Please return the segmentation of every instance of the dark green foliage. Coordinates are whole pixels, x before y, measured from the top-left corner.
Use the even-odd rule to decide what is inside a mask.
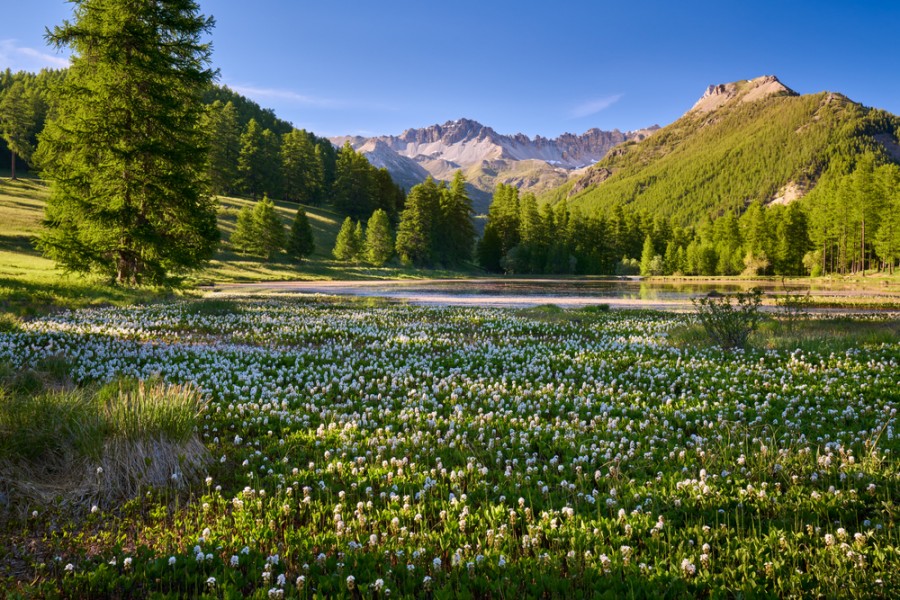
[[[16,81],[4,94],[0,103],[0,135],[6,143],[11,153],[11,178],[16,179],[16,156],[20,157],[25,160],[29,160],[33,149],[30,137],[35,122],[34,105],[29,96],[22,81]]]
[[[274,203],[265,195],[252,209],[246,207],[239,212],[235,231],[231,238],[231,244],[238,251],[263,257],[269,259],[283,249],[286,243],[284,224],[276,212]]]
[[[301,260],[311,255],[315,249],[315,245],[312,228],[307,215],[302,207],[298,207],[297,213],[293,219],[286,248],[288,254],[293,258],[297,260]]]
[[[776,251],[776,273],[790,275],[800,275],[805,274],[806,270],[803,263],[803,259],[810,247],[810,243],[807,230],[807,218],[799,204],[793,203],[786,208],[780,211],[778,223],[778,243]]]
[[[324,186],[324,169],[321,153],[316,153],[315,147],[306,131],[300,130],[293,130],[283,136],[281,148],[281,160],[283,184],[283,195],[285,199],[305,204],[316,204],[322,198]]]
[[[233,105],[237,114],[239,127],[243,130],[251,119],[256,121],[262,129],[268,129],[279,135],[284,135],[293,129],[291,123],[278,118],[272,109],[262,108],[257,103],[223,85],[213,84],[206,88],[203,95],[203,104],[212,104],[219,102],[224,105],[229,103]]]
[[[707,296],[693,300],[696,311],[696,316],[713,342],[726,349],[742,349],[746,347],[750,334],[757,329],[762,316],[759,310],[762,298],[762,292],[758,289],[754,289],[750,292],[727,295]]]
[[[239,252],[252,253],[252,249],[255,243],[255,225],[253,215],[253,208],[246,206],[240,210],[237,217],[235,229],[231,236],[230,241],[233,248]]]
[[[238,161],[241,151],[241,131],[236,108],[230,100],[226,105],[217,101],[206,107],[203,124],[207,137],[207,142],[209,150],[207,162],[207,175],[211,188],[212,193],[222,195],[232,194],[237,188],[237,169]]]
[[[255,199],[264,194],[278,197],[281,189],[280,142],[277,136],[270,130],[261,128],[255,120],[251,119],[240,138],[240,151],[238,159],[238,172],[240,176],[240,189]]]
[[[39,243],[43,253],[71,271],[97,271],[127,284],[164,282],[172,272],[178,273],[201,265],[212,256],[219,238],[214,204],[203,184],[202,172],[206,162],[205,136],[201,128],[201,95],[212,80],[209,45],[200,41],[213,28],[213,21],[202,16],[196,2],[134,3],[123,0],[75,1],[74,18],[47,34],[52,44],[73,50],[72,64],[60,89],[51,119],[42,133],[36,159],[53,185],[46,213],[46,230]]]
[[[365,256],[368,261],[376,266],[382,266],[393,256],[394,250],[394,241],[390,226],[388,215],[383,209],[377,209],[367,223],[365,243]]]
[[[435,232],[439,217],[442,189],[429,177],[424,183],[414,186],[410,191],[403,211],[400,216],[396,242],[396,252],[402,263],[418,266],[429,266],[433,264],[435,256],[435,244],[439,242],[435,236]]]
[[[9,128],[9,132],[0,135],[0,165],[10,165],[17,171],[29,168],[33,151],[37,147],[38,135],[44,128],[50,102],[55,94],[55,89],[65,78],[67,71],[45,69],[38,73],[19,72],[13,73],[8,69],[0,73],[0,133]],[[6,138],[7,134],[15,139],[14,143],[19,149],[14,152]]]
[[[403,205],[404,197],[402,190],[395,184],[386,170],[374,168],[362,154],[354,150],[348,141],[340,150],[337,157],[332,194],[332,201],[338,211],[357,220],[368,219],[376,209],[381,208],[394,218]]]
[[[333,255],[337,260],[346,261],[355,260],[360,257],[362,250],[362,241],[358,235],[359,230],[360,232],[359,224],[354,225],[353,221],[348,215],[345,219],[337,236],[335,246],[333,250]]]
[[[340,150],[336,164],[336,176],[333,193],[333,202],[336,209],[354,219],[358,219],[369,216],[374,211],[373,184],[373,173],[367,160],[353,149],[348,141]]]
[[[458,266],[471,260],[473,253],[476,234],[472,220],[473,213],[472,204],[465,187],[467,181],[461,171],[457,171],[449,187],[442,190],[434,240],[435,252],[438,261],[445,266]]]

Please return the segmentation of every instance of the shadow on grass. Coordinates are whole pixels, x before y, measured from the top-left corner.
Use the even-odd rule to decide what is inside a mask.
[[[109,305],[125,305],[140,302],[150,302],[173,298],[176,292],[171,289],[141,288],[129,288],[88,281],[71,281],[61,280],[51,283],[27,282],[11,278],[0,278],[0,312],[23,317],[29,317],[48,313],[57,310]]]
[[[34,238],[29,235],[4,235],[0,234],[0,250],[25,254],[36,256],[41,256],[34,246]]]

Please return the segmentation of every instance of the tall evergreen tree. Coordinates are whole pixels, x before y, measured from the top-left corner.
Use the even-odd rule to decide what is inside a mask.
[[[806,253],[811,247],[808,235],[808,226],[806,216],[798,202],[794,202],[787,206],[779,220],[778,233],[778,241],[776,261],[776,273],[782,275],[802,275],[806,272],[803,260]]]
[[[296,260],[301,260],[311,255],[315,249],[315,242],[312,228],[307,215],[302,206],[298,208],[292,223],[286,249],[289,255]]]
[[[261,141],[261,149],[258,168],[261,174],[262,186],[263,193],[275,197],[282,197],[282,189],[281,142],[278,135],[268,128],[262,132]]]
[[[35,119],[34,106],[26,91],[22,81],[16,81],[5,92],[0,103],[0,135],[6,143],[11,153],[11,179],[16,179],[16,156],[29,161],[33,149],[30,138]]]
[[[208,138],[207,142],[209,149],[207,164],[207,177],[209,181],[212,193],[222,195],[233,193],[236,186],[236,177],[241,146],[241,132],[236,108],[232,102],[224,104],[218,100],[207,106],[204,121],[204,125]]]
[[[238,212],[235,229],[230,238],[230,245],[238,252],[249,254],[256,254],[259,252],[257,244],[258,240],[256,227],[253,213],[253,209],[249,206],[245,206]]]
[[[265,174],[266,168],[264,164],[265,154],[263,135],[263,128],[252,118],[245,127],[240,137],[240,149],[237,168],[239,174],[241,190],[255,199],[264,193],[265,187]]]
[[[760,201],[756,200],[750,204],[740,221],[740,225],[742,229],[742,237],[744,242],[743,249],[744,256],[743,260],[745,269],[752,275],[761,275],[769,273],[773,256],[773,234],[766,210]]]
[[[369,220],[366,229],[365,254],[368,261],[376,266],[382,266],[392,257],[394,250],[394,242],[390,226],[390,221],[387,212],[382,209],[377,209]]]
[[[461,171],[457,171],[448,189],[443,190],[440,201],[439,228],[435,235],[435,239],[441,247],[444,260],[448,266],[456,266],[471,260],[474,247],[476,233],[472,219],[473,211],[472,202],[467,193],[465,178]]]
[[[333,251],[333,255],[337,260],[346,261],[354,260],[359,257],[361,250],[360,244],[352,218],[348,216],[345,219],[337,236],[335,245]]]
[[[274,203],[265,194],[263,199],[255,204],[253,212],[257,235],[260,254],[267,259],[278,253],[284,248],[286,241],[284,224],[277,213]]]
[[[653,273],[654,259],[656,255],[653,242],[651,235],[648,234],[645,238],[640,261],[640,274],[643,276],[649,276],[657,273]]]
[[[70,270],[95,270],[112,276],[122,283],[163,282],[169,273],[197,267],[212,256],[219,239],[214,201],[208,196],[201,174],[206,162],[205,137],[200,127],[202,93],[211,83],[214,73],[209,66],[210,46],[202,41],[215,23],[201,14],[198,4],[191,0],[172,2],[134,2],[130,0],[73,0],[75,17],[47,34],[54,47],[70,47],[73,56],[52,119],[41,136],[37,159],[53,186],[46,210],[46,229],[40,240],[41,251]]]
[[[239,251],[260,256],[269,259],[284,248],[286,241],[284,225],[276,210],[274,203],[265,194],[262,199],[254,204],[253,208],[246,207],[239,213],[236,229],[231,239],[232,245]]]
[[[348,141],[341,149],[337,157],[333,199],[336,210],[355,219],[366,218],[371,215],[375,207],[373,178],[375,173],[365,157],[355,151]]]
[[[280,141],[277,135],[270,129],[263,129],[254,118],[248,122],[240,138],[240,152],[238,158],[238,169],[241,190],[255,199],[262,195],[281,196],[281,170]]]
[[[893,274],[895,265],[900,257],[900,167],[894,164],[888,164],[878,168],[878,174],[885,196],[880,217],[880,226],[875,236],[874,244],[884,268]]]
[[[434,225],[439,213],[441,190],[430,176],[424,183],[416,185],[411,189],[407,198],[405,207],[400,217],[396,241],[396,252],[403,264],[413,264],[417,266],[426,266],[431,264],[433,259]]]
[[[295,129],[283,136],[281,148],[281,158],[284,198],[293,201],[306,204],[315,202],[320,196],[324,176],[322,170],[321,157],[317,155],[308,135],[305,131]]]

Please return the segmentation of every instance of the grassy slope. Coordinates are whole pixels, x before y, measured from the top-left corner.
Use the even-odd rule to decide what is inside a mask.
[[[900,127],[900,119],[879,111],[869,110],[838,95],[822,93],[814,95],[794,96],[778,95],[754,102],[732,102],[710,113],[690,113],[641,142],[621,145],[591,170],[606,168],[614,173],[608,180],[571,195],[569,203],[591,212],[595,210],[606,211],[619,203],[672,217],[680,224],[696,223],[734,209],[742,210],[752,199],[767,201],[779,194],[782,187],[791,182],[807,187],[815,183],[832,161],[868,149],[882,151],[870,136],[877,133],[895,133]],[[546,194],[543,199],[554,201],[567,196],[576,182],[569,182],[566,186]]]
[[[24,314],[50,306],[68,306],[77,307],[106,303],[127,303],[139,300],[150,300],[168,292],[157,290],[129,290],[106,285],[95,278],[66,274],[34,249],[34,242],[40,230],[49,187],[37,179],[22,179],[15,181],[0,178],[0,310]],[[330,254],[341,223],[341,216],[326,208],[305,206],[314,231],[316,251],[310,259],[298,264],[282,256],[270,261],[238,254],[229,249],[228,241],[235,226],[237,214],[241,208],[252,204],[251,200],[235,198],[220,198],[219,221],[223,244],[208,267],[189,276],[186,282],[189,286],[224,282],[329,279],[413,278],[427,276],[449,277],[460,276],[457,272],[433,271],[425,272],[393,265],[377,268],[362,264],[341,263],[332,259]],[[276,206],[286,225],[290,225],[296,210],[296,204],[278,201]]]

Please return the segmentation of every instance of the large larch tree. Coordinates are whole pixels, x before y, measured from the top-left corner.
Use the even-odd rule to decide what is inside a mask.
[[[207,152],[204,133],[200,125],[203,109],[201,98],[215,76],[210,64],[211,47],[204,39],[215,25],[213,19],[203,16],[194,0],[74,0],[74,17],[46,34],[51,45],[72,49],[71,67],[60,92],[55,113],[40,138],[37,161],[52,185],[40,247],[45,254],[69,270],[102,272],[123,284],[162,283],[172,274],[197,267],[212,257],[219,239],[215,202],[209,197],[204,179]]]

